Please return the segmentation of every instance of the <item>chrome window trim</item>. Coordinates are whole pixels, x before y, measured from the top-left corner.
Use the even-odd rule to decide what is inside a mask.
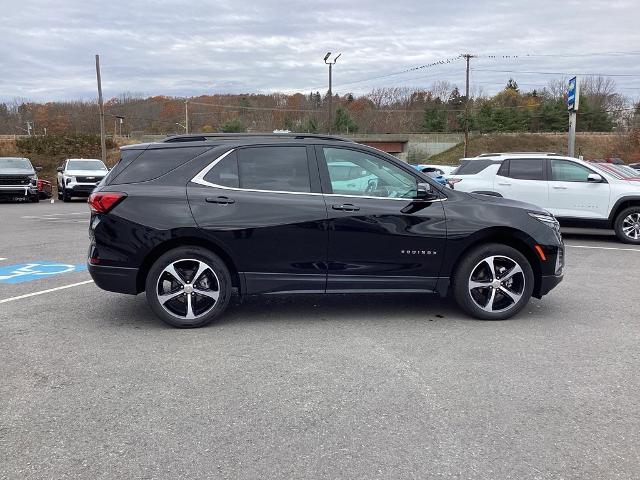
[[[204,177],[221,161],[237,149],[233,148],[218,157],[193,177],[190,181],[200,185],[224,190],[250,192],[301,195],[340,197],[369,199],[402,201],[406,202],[419,201],[419,199],[404,198],[382,197],[355,195],[332,194],[311,192],[280,191],[272,190],[251,189],[223,186],[204,180]],[[430,202],[442,202],[448,198],[445,197],[440,199],[429,201]]]

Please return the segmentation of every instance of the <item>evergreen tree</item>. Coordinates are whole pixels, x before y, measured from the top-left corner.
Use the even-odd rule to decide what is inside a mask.
[[[347,110],[343,107],[339,106],[336,111],[334,123],[334,130],[345,133],[354,133],[358,131],[358,127],[354,120],[350,116]]]

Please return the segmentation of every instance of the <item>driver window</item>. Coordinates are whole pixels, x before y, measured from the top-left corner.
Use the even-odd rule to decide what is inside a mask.
[[[383,159],[358,151],[346,149],[327,147],[323,149],[329,173],[333,194],[365,196],[387,198],[415,198],[417,189],[417,181],[415,177]]]
[[[566,160],[551,160],[551,181],[578,182],[588,182],[588,175],[594,172],[583,166]]]

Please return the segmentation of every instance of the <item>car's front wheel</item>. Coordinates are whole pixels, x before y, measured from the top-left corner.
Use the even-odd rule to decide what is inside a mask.
[[[532,295],[534,284],[534,275],[530,263],[522,253],[511,247],[501,244],[487,244],[478,247],[465,254],[464,258],[456,269],[453,282],[453,291],[456,301],[462,309],[476,318],[488,320],[503,320],[511,317],[524,308]]]
[[[232,290],[231,276],[223,261],[210,251],[200,247],[181,247],[163,254],[153,265],[149,271],[145,284],[147,301],[156,315],[165,322],[175,327],[184,328],[200,327],[208,324],[225,311],[230,299]]]
[[[633,206],[622,211],[616,218],[614,226],[615,233],[619,240],[625,243],[636,244],[636,245],[640,244],[640,206]]]

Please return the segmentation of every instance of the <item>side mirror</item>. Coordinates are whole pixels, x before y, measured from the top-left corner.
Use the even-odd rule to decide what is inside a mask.
[[[588,182],[593,183],[601,183],[603,182],[603,178],[601,175],[594,173],[592,173],[588,175],[587,180]]]
[[[63,167],[57,167],[56,171],[61,173],[65,170],[64,169]]]
[[[420,200],[424,200],[428,201],[437,199],[438,195],[433,191],[432,186],[428,183],[417,183],[416,199]]]
[[[43,167],[41,166],[36,166],[35,169],[35,171],[42,171]]]

